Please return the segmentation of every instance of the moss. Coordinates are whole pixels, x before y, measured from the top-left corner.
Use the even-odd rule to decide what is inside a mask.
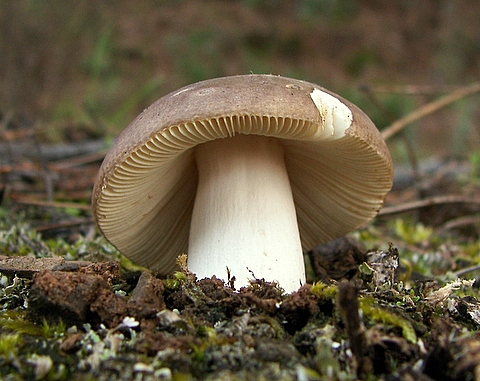
[[[411,323],[406,319],[402,317],[397,313],[391,312],[383,308],[376,306],[376,300],[371,297],[361,297],[359,301],[360,308],[364,315],[366,317],[376,322],[401,328],[403,337],[407,340],[412,343],[417,343],[417,336],[413,327]]]
[[[4,333],[0,335],[0,356],[2,356],[9,359],[14,358],[17,356],[20,349],[24,344],[21,334],[17,332],[18,333]]]
[[[337,286],[335,285],[327,285],[326,283],[320,282],[316,282],[311,286],[310,291],[312,294],[321,298],[330,299],[335,299],[337,291]]]
[[[64,335],[66,331],[66,327],[62,320],[61,320],[56,324],[49,324],[46,319],[44,319],[41,327],[41,331],[44,338],[53,338],[60,337]]]
[[[18,334],[23,334],[33,336],[41,336],[44,334],[44,330],[40,327],[34,324],[30,321],[26,319],[26,312],[22,311],[5,311],[0,314],[0,328],[14,332]]]
[[[178,271],[177,271],[170,277],[164,280],[164,284],[167,290],[174,291],[178,290],[182,283],[184,283],[187,281],[187,277],[184,272]]]

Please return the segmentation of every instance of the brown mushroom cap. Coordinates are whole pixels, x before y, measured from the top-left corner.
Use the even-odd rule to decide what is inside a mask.
[[[135,262],[166,273],[174,269],[176,256],[187,251],[190,223],[198,178],[193,148],[199,144],[240,134],[264,135],[281,139],[285,154],[285,161],[295,203],[302,246],[306,249],[341,236],[364,225],[378,213],[393,182],[393,166],[388,149],[379,132],[369,118],[356,106],[335,94],[312,83],[271,75],[241,75],[208,80],[193,84],[164,96],[142,112],[121,134],[105,158],[94,185],[92,205],[95,218],[100,229],[107,239],[124,254]],[[316,92],[330,94],[338,103],[323,106],[314,102]],[[344,105],[351,111],[351,120],[345,121],[343,113],[335,109]]]

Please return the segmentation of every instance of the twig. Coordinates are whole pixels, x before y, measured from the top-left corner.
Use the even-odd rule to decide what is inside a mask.
[[[39,226],[36,226],[35,229],[38,232],[42,232],[50,230],[55,230],[65,228],[69,228],[81,225],[90,224],[94,223],[94,221],[93,217],[85,217],[87,218],[78,219],[71,221],[62,221],[57,223],[53,223]]]
[[[54,192],[53,187],[52,175],[48,167],[47,161],[43,154],[42,148],[41,148],[36,135],[33,135],[33,140],[42,171],[42,174],[44,179],[47,198],[49,201],[53,201],[53,196]]]
[[[406,95],[433,95],[435,94],[451,92],[459,89],[462,86],[454,85],[393,85],[391,84],[389,85],[361,86],[363,88],[367,87],[369,91],[377,93],[401,94]]]
[[[480,265],[475,265],[473,266],[458,270],[459,271],[454,272],[456,278],[460,278],[468,273],[478,271],[480,270]]]
[[[427,207],[441,204],[458,203],[465,203],[469,204],[480,205],[480,200],[471,198],[465,196],[457,195],[449,195],[445,196],[437,196],[428,198],[421,200],[403,203],[403,204],[393,206],[385,207],[380,210],[379,215],[382,216],[396,214]]]
[[[50,144],[46,144],[40,143],[39,146],[46,161],[51,162],[57,160],[61,160],[78,156],[105,151],[108,145],[105,139],[96,139],[72,143]],[[28,159],[32,160],[37,159],[37,154],[35,150],[32,150],[32,140],[26,140],[22,141],[14,141],[0,142],[0,155],[8,155],[11,151],[23,159]]]
[[[435,112],[444,107],[461,99],[474,94],[480,91],[480,82],[478,82],[468,86],[460,88],[442,97],[420,107],[409,114],[393,123],[382,131],[382,135],[385,140],[387,140],[408,125],[426,116]]]
[[[406,134],[402,130],[401,134],[401,138],[403,142],[406,149],[407,155],[413,171],[413,175],[415,179],[415,183],[419,182],[421,174],[420,173],[418,159],[413,146],[410,140]],[[395,118],[391,112],[386,108],[384,104],[379,101],[375,94],[368,86],[364,86],[362,89],[370,100],[382,113],[391,123],[395,123]]]
[[[15,140],[30,137],[34,134],[34,128],[24,128],[17,130],[11,130],[7,129],[9,126],[14,116],[9,112],[0,123],[0,136],[4,141],[11,142]]]
[[[387,241],[392,244],[397,248],[399,248],[410,251],[410,252],[419,254],[424,255],[426,255],[429,251],[428,249],[420,247],[415,244],[411,244],[402,239],[398,239],[393,237],[389,235],[382,235],[385,242],[386,241]]]
[[[102,160],[105,156],[108,150],[109,149],[105,149],[100,151],[86,154],[81,156],[78,156],[71,158],[63,160],[60,162],[50,163],[49,166],[52,170],[61,170],[69,168],[83,165]]]
[[[367,355],[368,350],[366,337],[359,312],[358,293],[355,287],[351,282],[339,282],[337,294],[337,306],[341,316],[343,323],[346,327],[347,334],[350,348],[354,357],[357,377],[361,379],[365,379],[365,375],[372,366],[370,358]]]
[[[12,198],[17,203],[29,205],[41,206],[45,207],[64,208],[69,208],[90,211],[92,206],[85,204],[66,202],[44,201],[38,200],[34,200],[23,198]]]
[[[468,216],[464,216],[453,219],[447,222],[437,230],[441,231],[444,231],[449,230],[467,225],[469,225],[480,224],[480,215],[476,214],[478,215]]]

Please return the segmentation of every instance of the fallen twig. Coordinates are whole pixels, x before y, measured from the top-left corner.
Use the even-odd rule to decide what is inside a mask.
[[[103,160],[108,150],[109,149],[104,149],[99,151],[85,154],[83,155],[77,156],[63,160],[60,162],[50,163],[49,166],[52,170],[61,170],[73,167],[81,166],[87,164],[98,161]]]
[[[91,210],[91,206],[87,204],[76,203],[68,202],[46,201],[39,200],[35,200],[24,198],[20,198],[16,197],[11,199],[15,202],[21,204],[40,206],[46,207],[63,208],[69,208],[83,210],[87,210],[87,211]]]
[[[469,197],[458,195],[449,195],[445,196],[436,196],[415,201],[405,203],[398,205],[385,207],[380,210],[379,215],[382,216],[396,214],[410,211],[431,206],[443,204],[458,203],[465,203],[469,204],[480,205],[480,200]]]
[[[480,215],[476,214],[478,215],[468,216],[464,216],[453,219],[447,222],[437,230],[442,231],[450,230],[456,228],[457,228],[468,225],[480,224]]]
[[[465,275],[472,272],[480,271],[480,265],[475,265],[473,266],[472,266],[458,270],[459,271],[454,272],[455,277],[460,278]]]
[[[478,82],[458,89],[442,97],[420,107],[404,117],[396,121],[382,131],[382,135],[385,140],[387,140],[400,131],[409,124],[437,111],[442,108],[461,99],[474,94],[480,91],[480,82]]]
[[[401,134],[401,138],[405,147],[408,159],[411,165],[413,172],[413,176],[416,182],[420,181],[421,175],[419,168],[418,158],[413,145],[411,141],[407,135],[402,132]],[[371,91],[370,87],[364,87],[364,91],[367,96],[370,100],[382,113],[391,123],[395,123],[395,118],[393,115],[384,104],[380,102],[375,93]]]
[[[361,90],[366,89],[371,92],[376,93],[401,94],[406,95],[435,95],[441,93],[445,93],[455,91],[463,87],[462,86],[456,85],[405,85],[388,84],[384,85],[362,86]]]
[[[43,159],[49,162],[89,154],[100,152],[105,152],[108,145],[105,139],[97,139],[72,143],[50,144],[39,144],[38,146],[41,152]],[[21,141],[12,141],[0,142],[0,156],[6,156],[13,152],[23,159],[38,160],[38,151],[35,151],[33,139]]]
[[[44,232],[44,231],[60,229],[65,228],[69,228],[81,225],[87,224],[91,224],[95,223],[93,217],[85,217],[87,218],[78,219],[70,221],[70,220],[58,222],[59,223],[52,223],[40,226],[36,226],[35,229],[38,232]]]

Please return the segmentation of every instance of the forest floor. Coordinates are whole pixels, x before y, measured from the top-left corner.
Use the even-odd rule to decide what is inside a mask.
[[[249,287],[236,290],[234,280],[198,279],[186,269],[184,256],[179,257],[179,271],[171,275],[154,274],[131,263],[117,252],[96,230],[89,207],[85,203],[104,152],[93,136],[78,138],[75,151],[66,143],[50,145],[39,144],[25,128],[10,129],[11,139],[1,149],[22,154],[12,156],[11,165],[1,167],[10,180],[2,190],[0,234],[0,377],[4,380],[314,380],[467,380],[480,379],[480,308],[477,278],[480,273],[479,211],[480,203],[478,161],[473,157],[467,162],[452,161],[423,163],[421,174],[398,168],[395,185],[377,219],[363,230],[305,253],[309,282],[292,294],[286,294],[275,284],[256,278]],[[53,194],[56,201],[43,201]]]

